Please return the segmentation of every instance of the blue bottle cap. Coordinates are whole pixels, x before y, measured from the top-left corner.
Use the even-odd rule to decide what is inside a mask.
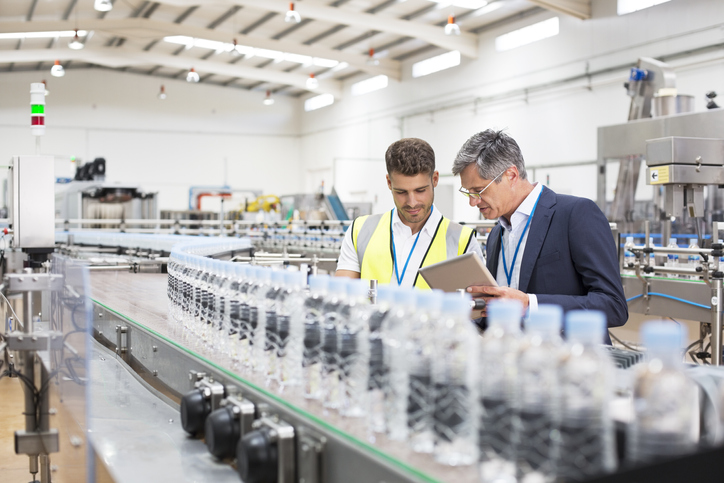
[[[309,285],[311,293],[316,293],[325,292],[328,288],[330,276],[326,275],[309,275]]]
[[[576,310],[567,312],[565,322],[565,329],[566,337],[569,341],[573,341],[587,343],[603,343],[605,331],[607,330],[606,321],[606,317],[603,312],[594,310]]]
[[[442,309],[443,314],[448,315],[470,317],[471,313],[472,297],[466,293],[462,294],[456,293],[446,293],[443,298]]]
[[[538,310],[530,313],[528,322],[526,325],[526,330],[530,332],[537,332],[552,335],[560,333],[562,326],[562,321],[563,311],[561,307],[557,305],[545,304],[538,305]]]
[[[648,351],[654,353],[675,353],[681,350],[687,339],[687,332],[686,328],[672,321],[667,321],[661,320],[647,322],[642,325],[641,332],[641,339]]]
[[[489,326],[499,326],[512,331],[517,331],[519,330],[523,312],[523,306],[519,301],[508,299],[491,299],[487,305],[487,318]]]

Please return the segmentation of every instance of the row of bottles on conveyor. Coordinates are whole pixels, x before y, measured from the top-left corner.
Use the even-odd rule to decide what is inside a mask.
[[[593,311],[572,311],[565,315],[566,342],[562,339],[563,313],[559,306],[542,305],[528,317],[521,331],[522,307],[515,301],[499,301],[488,304],[488,328],[482,338],[470,320],[470,298],[463,295],[379,286],[375,305],[370,303],[368,282],[325,276],[309,276],[299,272],[223,262],[176,253],[170,260],[168,292],[171,314],[190,333],[231,357],[238,373],[250,371],[262,376],[268,388],[284,394],[301,394],[346,417],[360,419],[372,442],[381,434],[394,441],[406,442],[415,452],[430,453],[439,463],[456,466],[479,464],[481,482],[573,481],[617,469],[614,423],[608,411],[614,390],[614,366],[608,351],[601,344],[607,327],[604,314]],[[647,325],[642,335],[653,359],[640,373],[634,396],[635,417],[629,426],[627,460],[634,463],[694,451],[697,439],[691,429],[696,417],[695,388],[680,369],[681,334],[677,325],[656,323]]]
[[[649,264],[652,266],[657,265],[662,265],[668,268],[685,268],[694,270],[701,265],[701,258],[699,254],[680,255],[676,253],[671,253],[659,255],[655,255],[651,252]],[[633,269],[636,256],[631,250],[635,245],[633,236],[627,236],[624,248],[624,271],[632,274],[635,270]],[[700,275],[689,275],[667,274],[666,276],[670,278],[687,278],[697,280],[701,279]],[[679,246],[676,238],[670,238],[666,248],[674,249],[683,248]],[[698,238],[690,238],[687,248],[692,249],[699,249]],[[654,243],[654,238],[649,236],[649,246],[654,247],[659,246]],[[662,257],[663,263],[657,260],[658,256]],[[720,257],[720,263],[724,262],[724,257]],[[720,238],[717,243],[724,243]]]

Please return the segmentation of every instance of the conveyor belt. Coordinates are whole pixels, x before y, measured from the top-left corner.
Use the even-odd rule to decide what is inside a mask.
[[[454,468],[436,464],[431,455],[417,454],[408,449],[406,445],[391,441],[380,435],[371,444],[365,421],[344,418],[323,408],[318,402],[308,400],[291,392],[284,394],[283,400],[266,387],[256,374],[234,371],[229,358],[194,339],[189,339],[167,314],[166,274],[136,274],[121,272],[98,272],[91,275],[92,296],[96,304],[94,326],[102,328],[108,341],[115,341],[115,334],[111,334],[118,320],[126,322],[137,332],[131,336],[132,353],[150,372],[157,370],[161,380],[165,374],[183,370],[179,357],[191,358],[201,370],[211,370],[225,383],[238,385],[243,392],[275,407],[291,423],[307,427],[326,438],[328,443],[324,453],[324,464],[328,482],[344,481],[348,483],[376,481],[396,482],[401,481],[447,481],[461,483],[478,481],[476,466]],[[148,335],[161,340],[151,353],[150,343],[141,340]],[[178,374],[170,379],[180,378]]]

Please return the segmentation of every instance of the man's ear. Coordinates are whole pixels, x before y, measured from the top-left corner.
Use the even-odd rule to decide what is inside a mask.
[[[432,177],[432,181],[433,187],[436,187],[438,185],[439,179],[439,173],[437,170],[433,172]]]
[[[389,190],[392,190],[391,181],[389,174],[386,174],[385,177],[386,177],[387,185]]]

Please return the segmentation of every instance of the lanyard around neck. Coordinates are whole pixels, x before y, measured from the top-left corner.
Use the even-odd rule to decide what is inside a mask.
[[[503,230],[501,230],[501,248],[503,260],[503,266],[507,281],[508,288],[509,286],[510,288],[512,279],[515,263],[523,240],[528,229],[532,219],[539,200],[542,194],[542,189],[538,196],[531,212],[530,216],[529,216],[519,240],[511,263],[510,270],[508,270],[505,254],[505,245],[503,241]],[[511,230],[511,236],[512,234],[512,228]]]
[[[409,254],[403,268],[401,277],[398,272],[398,267],[396,255],[396,251],[394,237],[394,233],[392,228],[393,222],[394,209],[390,220],[390,234],[392,243],[393,255],[393,264],[394,268],[395,276],[397,280],[398,286],[400,286],[405,275],[411,256],[415,249],[416,245],[418,241],[424,225],[419,230]],[[434,206],[431,206],[431,210],[428,219],[429,221],[429,217],[432,213]]]

